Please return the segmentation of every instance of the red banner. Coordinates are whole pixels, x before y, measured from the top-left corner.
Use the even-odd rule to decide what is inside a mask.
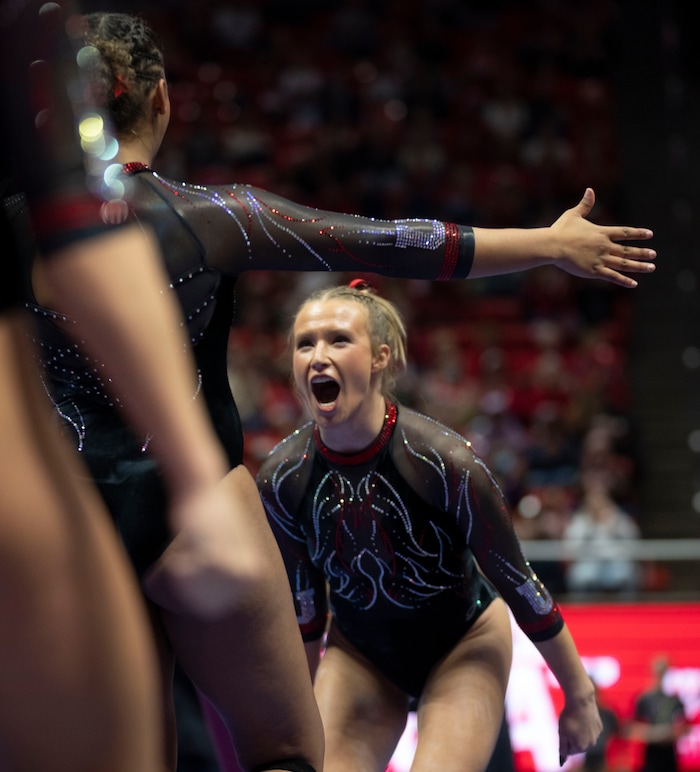
[[[664,688],[680,697],[684,704],[686,715],[693,725],[688,733],[679,740],[680,769],[686,772],[700,772],[700,603],[613,603],[601,604],[563,605],[562,610],[587,670],[600,688],[603,702],[614,711],[622,727],[632,718],[635,698],[651,684],[651,662],[659,655],[667,655],[671,666],[664,679]],[[557,718],[563,702],[561,690],[536,649],[514,624],[514,659],[507,699],[507,713],[517,772],[555,772],[559,771]],[[610,744],[608,754],[609,768],[615,772],[633,772],[640,767],[642,747],[637,743],[617,737]],[[415,717],[411,716],[407,729],[389,768],[390,772],[403,772],[409,768],[415,741]],[[565,764],[564,769],[573,770],[580,767],[581,758],[574,757]]]

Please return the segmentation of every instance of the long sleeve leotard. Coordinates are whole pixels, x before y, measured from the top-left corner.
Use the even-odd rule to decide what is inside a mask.
[[[431,668],[463,635],[498,593],[504,598],[524,632],[533,640],[551,639],[564,625],[558,608],[521,553],[506,504],[496,481],[465,439],[439,423],[408,409],[388,405],[384,428],[374,444],[358,455],[337,454],[325,448],[312,422],[292,434],[275,448],[259,470],[258,483],[262,498],[285,560],[303,637],[310,641],[322,635],[328,613],[326,587],[327,582],[334,625],[361,653],[409,695],[418,696]]]
[[[133,217],[151,225],[156,233],[170,279],[183,309],[200,376],[201,390],[232,467],[242,462],[243,437],[237,410],[229,387],[226,356],[228,336],[233,317],[235,278],[246,270],[335,271],[373,272],[396,277],[442,279],[466,277],[471,267],[474,249],[472,228],[428,220],[383,221],[300,206],[264,190],[244,185],[192,185],[168,180],[140,164],[126,164],[125,183]],[[89,465],[115,516],[140,570],[147,567],[167,543],[164,500],[153,462],[147,453],[148,437],[134,437],[122,420],[117,405],[102,381],[100,363],[88,359],[62,329],[71,321],[31,302],[36,317],[37,335],[48,385],[60,415]]]

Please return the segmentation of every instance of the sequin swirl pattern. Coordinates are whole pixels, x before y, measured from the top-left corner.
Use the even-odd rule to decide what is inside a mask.
[[[310,558],[317,565],[321,563],[334,595],[364,610],[372,608],[380,596],[391,604],[403,608],[419,607],[428,598],[461,585],[462,571],[451,571],[445,563],[454,550],[449,535],[435,523],[429,524],[430,534],[414,534],[413,520],[399,492],[385,478],[375,474],[365,475],[355,487],[338,472],[330,471],[316,490],[312,515],[315,549]],[[333,521],[333,527],[328,529],[327,520]]]
[[[330,586],[330,604],[337,618],[360,620],[358,614],[371,613],[377,624],[410,617],[420,609],[449,608],[466,620],[474,618],[486,579],[502,595],[522,630],[533,640],[546,640],[556,634],[564,624],[559,608],[523,556],[503,494],[489,470],[464,438],[441,424],[406,408],[400,408],[391,437],[373,456],[360,452],[362,464],[351,460],[327,457],[314,439],[313,425],[309,423],[277,445],[263,465],[258,479],[263,501],[282,549],[293,590],[297,594],[313,590],[317,595],[306,598],[309,604],[323,602],[325,582]],[[310,635],[323,624],[323,607],[319,605],[307,631]]]
[[[518,595],[525,599],[536,616],[545,616],[553,612],[554,602],[548,590],[533,571],[529,563],[524,560],[518,548],[519,563],[525,567],[526,571],[520,569],[495,550],[488,550],[489,565],[491,569],[499,572],[505,581],[509,583]],[[471,539],[475,518],[480,514],[475,513],[469,493],[471,471],[465,470],[458,484],[454,499],[456,503],[455,515],[469,543]],[[413,448],[405,432],[401,432],[402,440],[408,453],[419,458],[422,463],[431,466],[435,472],[434,480],[440,480],[447,507],[453,485],[448,484],[446,459],[434,448],[430,448],[430,455],[424,450],[418,451]],[[504,500],[502,492],[491,472],[481,459],[475,455],[472,460],[473,464],[481,470],[496,492],[499,499]],[[431,418],[423,418],[443,435],[452,438],[461,446],[466,442],[460,435]]]
[[[153,172],[154,178],[174,195],[183,199],[203,199],[224,211],[237,227],[248,251],[248,259],[252,260],[252,246],[250,238],[250,220],[255,218],[270,242],[283,251],[285,251],[278,239],[274,237],[274,230],[278,229],[289,235],[317,259],[320,265],[319,270],[332,270],[332,266],[308,243],[303,241],[297,233],[284,222],[284,218],[278,211],[267,208],[245,185],[232,185],[227,193],[240,212],[235,211],[232,205],[216,190],[211,190],[206,186],[183,183],[175,184]]]
[[[102,375],[105,365],[85,353],[81,344],[64,332],[58,325],[72,326],[76,323],[70,317],[26,301],[25,307],[34,314],[36,334],[29,336],[37,350],[36,361],[41,373],[42,384],[57,414],[75,432],[77,451],[83,451],[86,439],[86,425],[80,405],[84,403],[82,398],[87,397],[90,403],[107,405],[113,408],[121,405],[121,401],[111,388],[111,378]],[[199,369],[196,374],[197,382],[191,399],[196,400],[202,389],[202,376]],[[149,433],[141,442],[141,451],[146,452],[153,436]],[[59,402],[55,397],[58,383],[63,394]]]
[[[171,181],[149,170],[152,178],[176,198],[196,209],[198,203],[212,205],[223,212],[231,220],[242,239],[249,263],[255,261],[252,236],[253,226],[257,226],[268,242],[276,248],[287,264],[298,259],[300,249],[317,265],[317,270],[330,271],[339,270],[333,259],[333,255],[342,255],[354,261],[358,269],[382,271],[387,265],[383,253],[385,248],[408,249],[428,252],[445,251],[437,279],[451,279],[457,266],[460,249],[460,230],[456,225],[435,220],[407,219],[392,221],[380,221],[353,215],[341,215],[305,207],[299,208],[289,202],[268,200],[266,192],[245,184],[233,184],[226,186],[210,186]],[[313,233],[303,231],[311,225]]]

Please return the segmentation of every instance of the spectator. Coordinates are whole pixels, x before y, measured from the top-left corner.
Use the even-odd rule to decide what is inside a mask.
[[[626,543],[640,538],[640,532],[635,520],[614,501],[610,489],[610,477],[603,471],[586,473],[582,478],[582,499],[564,533],[564,539],[567,545],[567,554],[577,556],[569,565],[567,572],[567,587],[570,592],[596,592],[617,593],[638,591],[640,584],[640,569],[638,563],[629,557]]]

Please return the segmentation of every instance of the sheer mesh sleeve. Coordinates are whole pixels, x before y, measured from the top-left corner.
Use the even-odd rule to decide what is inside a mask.
[[[245,185],[192,185],[175,182],[152,173],[138,176],[155,187],[161,198],[178,212],[202,244],[210,265],[229,275],[237,275],[246,270],[337,271],[368,272],[406,278],[448,279],[465,277],[471,268],[474,250],[473,229],[435,220],[381,220],[305,207],[261,189]]]
[[[482,571],[494,585],[511,609],[518,624],[531,640],[546,640],[557,634],[564,625],[560,610],[548,591],[523,556],[506,501],[495,478],[481,459],[475,454],[467,440],[433,420],[404,409],[400,435],[404,464],[411,469],[409,479],[414,481],[417,490],[433,506],[451,515],[459,526]]]
[[[308,450],[312,441],[310,431],[303,437],[298,433],[290,437],[274,450],[261,467],[257,481],[263,503],[271,526],[279,545],[286,568],[292,592],[300,630],[304,641],[318,640],[324,632],[328,613],[325,579],[322,572],[313,565],[307,544],[307,538],[300,525],[297,510],[305,485],[303,481],[307,476],[310,463]],[[290,447],[290,443],[296,447],[294,452]]]

